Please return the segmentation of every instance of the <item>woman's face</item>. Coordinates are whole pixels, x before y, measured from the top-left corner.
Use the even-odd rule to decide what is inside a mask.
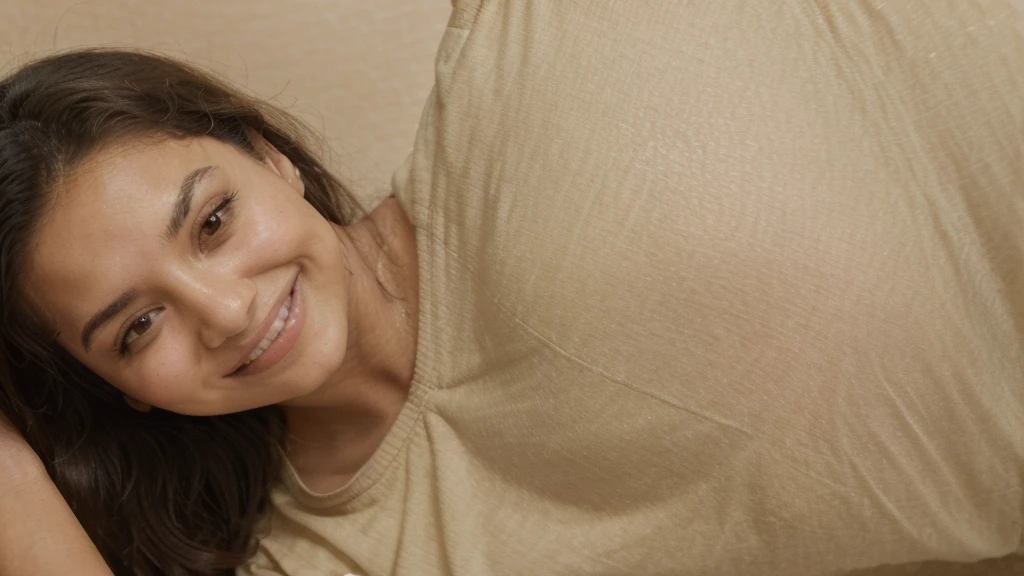
[[[91,156],[59,190],[36,235],[28,275],[31,297],[59,332],[58,342],[88,367],[133,399],[182,414],[214,415],[294,400],[313,392],[340,369],[347,345],[348,279],[345,250],[337,229],[303,199],[303,184],[289,161],[270,147],[262,164],[230,145],[208,138],[188,140],[150,139],[109,147]]]

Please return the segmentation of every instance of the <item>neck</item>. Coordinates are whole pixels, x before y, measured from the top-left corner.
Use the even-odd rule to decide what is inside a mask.
[[[364,219],[347,227],[338,227],[338,235],[345,246],[350,273],[349,300],[349,345],[338,377],[296,405],[284,405],[288,434],[285,448],[290,463],[308,487],[317,492],[325,492],[343,485],[375,452],[405,404],[411,383],[415,361],[418,309],[418,281],[414,229],[396,201],[389,198]]]

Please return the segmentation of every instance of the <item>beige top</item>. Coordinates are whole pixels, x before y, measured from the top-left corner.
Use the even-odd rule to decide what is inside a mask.
[[[658,2],[647,0],[459,1],[438,51],[435,89],[426,105],[412,154],[394,178],[394,191],[417,229],[421,316],[415,375],[409,400],[372,462],[351,484],[329,495],[313,495],[289,475],[275,493],[271,532],[243,574],[334,575],[808,575],[927,560],[971,562],[1024,550],[1024,28],[1010,5],[987,1],[869,2]]]

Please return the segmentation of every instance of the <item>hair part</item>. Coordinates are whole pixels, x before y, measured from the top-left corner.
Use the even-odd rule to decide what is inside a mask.
[[[329,221],[346,225],[365,215],[365,210],[309,150],[312,132],[303,122],[190,65],[150,52],[106,49],[89,49],[61,53],[27,64],[0,81],[0,411],[11,420],[42,459],[50,475],[115,574],[228,574],[255,551],[257,524],[269,510],[269,494],[280,470],[284,420],[276,406],[219,416],[193,417],[156,409],[143,414],[127,406],[120,392],[64,351],[31,308],[25,270],[36,231],[53,203],[57,187],[92,153],[109,144],[131,138],[157,136],[183,139],[207,136],[232,145],[262,161],[246,131],[258,133],[300,169],[307,201]]]

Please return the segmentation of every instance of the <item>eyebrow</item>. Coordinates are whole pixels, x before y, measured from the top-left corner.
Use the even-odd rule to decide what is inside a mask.
[[[137,297],[138,292],[134,288],[126,291],[119,296],[116,299],[94,315],[86,324],[82,332],[82,344],[84,349],[88,353],[91,347],[91,339],[94,332],[115,317]]]
[[[217,166],[209,165],[193,170],[183,180],[178,193],[164,237],[168,241],[176,237],[191,211],[192,202],[196,189],[202,181],[216,170]],[[113,301],[91,317],[84,327],[81,334],[81,342],[84,349],[88,354],[91,348],[91,340],[94,333],[120,313],[138,297],[138,291],[134,288],[130,288],[121,294]]]
[[[216,170],[217,166],[209,165],[194,170],[186,176],[181,185],[164,238],[169,241],[177,235],[191,210],[191,205],[195,190],[202,181]]]

